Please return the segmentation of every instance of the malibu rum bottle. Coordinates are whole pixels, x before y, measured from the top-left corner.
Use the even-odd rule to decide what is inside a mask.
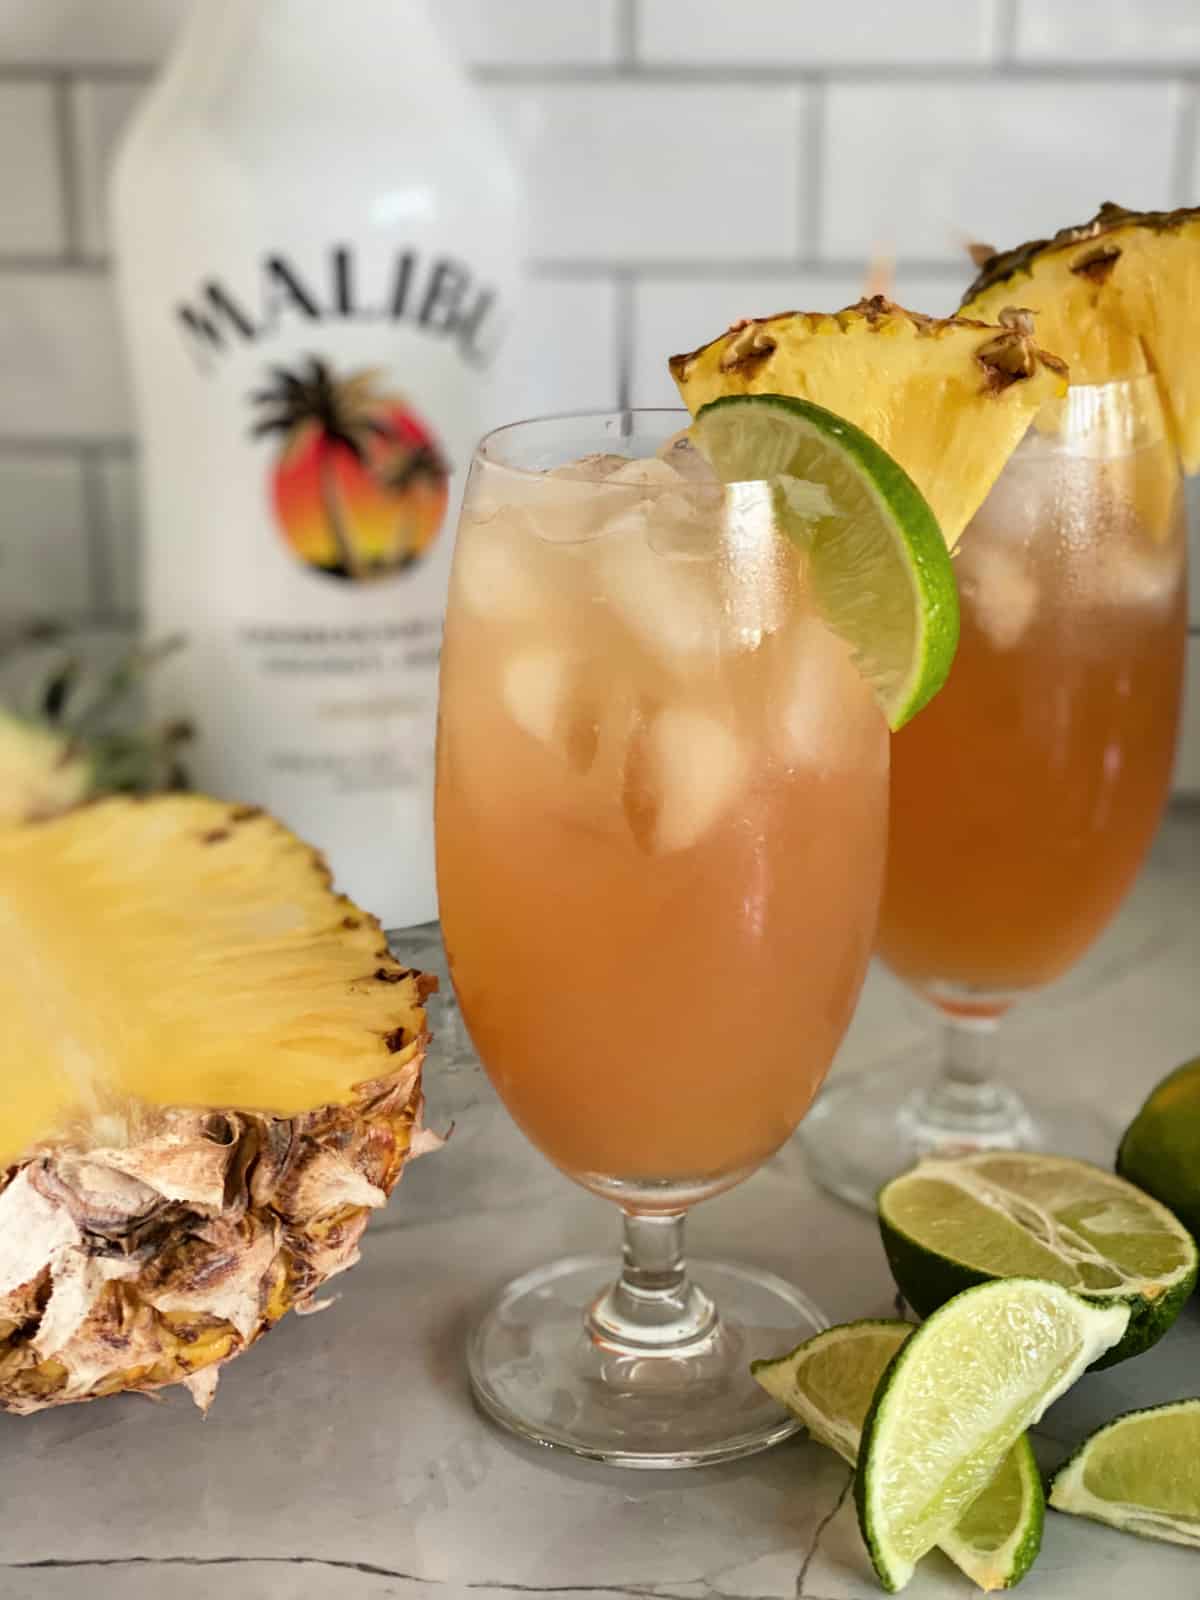
[[[437,662],[457,494],[483,419],[485,380],[517,288],[520,216],[515,178],[482,103],[445,46],[422,0],[202,0],[124,143],[113,184],[118,277],[143,447],[146,628],[187,639],[158,682],[163,711],[194,722],[193,776],[200,788],[268,807],[327,853],[338,884],[395,927],[435,916],[431,797]]]

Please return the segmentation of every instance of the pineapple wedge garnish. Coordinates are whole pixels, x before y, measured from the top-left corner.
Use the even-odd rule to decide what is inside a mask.
[[[291,1309],[313,1309],[321,1285],[354,1262],[369,1212],[384,1204],[409,1158],[439,1142],[421,1129],[421,1070],[427,1039],[423,1001],[433,984],[390,957],[378,923],[332,889],[321,857],[263,812],[195,796],[105,799],[36,825],[0,829],[0,1018],[0,1408],[20,1413],[124,1390],[185,1383],[202,1406],[212,1398],[218,1365],[246,1348]]]
[[[1184,471],[1200,471],[1200,363],[1197,359],[1196,310],[1200,303],[1200,208],[1139,214],[1107,202],[1090,222],[988,257],[963,301],[962,315],[993,319],[1003,307],[1017,305],[1035,311],[1038,339],[1067,360],[1074,384],[1098,384],[1156,372]]]
[[[1015,315],[999,326],[957,318],[936,319],[910,312],[878,295],[835,314],[790,312],[735,324],[726,334],[698,350],[671,358],[670,368],[684,402],[693,415],[706,403],[728,394],[782,394],[808,399],[856,424],[901,464],[927,499],[951,549],[1044,402],[1065,393],[1068,371],[1062,362],[1035,345],[1028,320]]]

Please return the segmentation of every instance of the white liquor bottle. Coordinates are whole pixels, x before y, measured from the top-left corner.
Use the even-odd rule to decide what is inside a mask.
[[[153,637],[182,634],[187,644],[161,672],[159,710],[195,723],[189,766],[198,787],[268,807],[326,853],[339,885],[394,927],[435,916],[431,797],[437,661],[457,498],[486,407],[485,377],[518,290],[522,218],[516,179],[482,102],[445,45],[423,0],[200,0],[160,81],[137,116],[118,159],[113,198],[118,277],[143,449],[146,628]]]

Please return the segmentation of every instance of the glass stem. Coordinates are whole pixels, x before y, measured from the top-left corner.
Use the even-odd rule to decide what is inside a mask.
[[[659,1350],[685,1345],[712,1334],[718,1318],[711,1299],[689,1279],[683,1253],[685,1213],[647,1215],[623,1213],[622,1274],[588,1311],[587,1326],[592,1337],[607,1344]]]
[[[943,1134],[947,1141],[992,1143],[992,1136],[1003,1135],[1001,1143],[1023,1143],[1025,1111],[1017,1095],[994,1076],[994,1047],[999,1020],[995,1018],[945,1018],[943,1024],[943,1052],[941,1073],[921,1098],[918,1116],[926,1126]]]

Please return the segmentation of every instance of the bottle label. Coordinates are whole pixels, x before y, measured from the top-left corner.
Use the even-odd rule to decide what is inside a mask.
[[[321,357],[310,356],[292,367],[273,366],[263,387],[251,392],[252,436],[272,440],[276,449],[270,465],[270,498],[276,526],[290,555],[313,571],[342,581],[378,581],[404,572],[427,553],[446,519],[450,477],[444,454],[430,428],[399,394],[386,392],[376,371],[360,369],[341,372]]]
[[[146,422],[152,529],[148,568],[149,617],[156,634],[182,634],[188,643],[158,678],[163,713],[186,716],[197,729],[188,766],[198,787],[264,804],[327,852],[340,884],[395,923],[433,915],[431,803],[437,668],[456,501],[482,422],[482,373],[500,341],[500,291],[511,282],[501,257],[469,269],[451,241],[430,248],[366,241],[354,246],[309,238],[266,252],[236,250],[228,239],[207,274],[183,278],[152,341],[162,360]]]

